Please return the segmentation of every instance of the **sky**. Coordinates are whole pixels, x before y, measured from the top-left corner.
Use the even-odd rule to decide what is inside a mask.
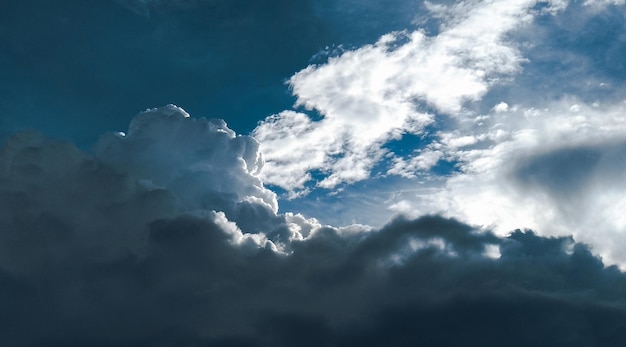
[[[439,0],[435,1],[381,0],[4,0],[0,4],[0,338],[3,346],[461,346],[618,346],[626,344],[626,49],[626,10],[624,0]]]

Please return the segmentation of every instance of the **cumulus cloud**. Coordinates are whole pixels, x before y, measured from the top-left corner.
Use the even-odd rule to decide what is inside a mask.
[[[202,194],[209,190],[212,195],[233,196],[218,200],[241,201],[246,197],[254,197],[263,202],[275,211],[277,207],[276,197],[274,193],[264,188],[262,183],[254,174],[259,172],[264,164],[258,149],[258,142],[249,136],[238,136],[221,120],[193,119],[182,109],[173,105],[169,105],[162,108],[148,110],[137,115],[131,122],[127,133],[112,133],[104,135],[95,146],[95,157],[123,172],[131,174],[158,187],[166,187],[175,191],[189,209],[205,207],[213,202],[203,200]],[[189,187],[190,183],[195,187],[203,187],[201,192]]]
[[[131,122],[127,133],[110,133],[102,136],[94,148],[94,154],[98,161],[119,172],[136,178],[140,184],[151,190],[162,189],[174,195],[178,211],[193,211],[214,210],[223,211],[229,219],[237,222],[239,228],[247,232],[264,234],[274,241],[283,241],[293,237],[301,237],[298,232],[288,228],[283,216],[276,216],[278,208],[276,194],[265,187],[257,175],[263,165],[263,160],[258,150],[259,142],[248,136],[238,136],[221,120],[193,119],[180,107],[169,105],[161,108],[148,110],[137,115]]]
[[[455,116],[462,110],[464,103],[480,99],[492,86],[506,81],[519,70],[523,59],[515,45],[506,39],[507,34],[530,22],[536,12],[532,8],[539,2],[523,0],[485,2],[465,1],[449,6],[428,4],[427,8],[442,21],[440,31],[432,37],[422,30],[389,33],[381,37],[378,42],[342,54],[321,65],[312,65],[292,76],[289,82],[298,105],[317,112],[323,117],[315,122],[306,114],[287,111],[271,116],[259,124],[253,134],[261,142],[268,165],[262,176],[265,181],[291,191],[306,192],[305,183],[313,179],[311,171],[319,172],[323,177],[315,182],[319,187],[332,188],[344,182],[351,183],[368,178],[374,165],[386,155],[384,144],[405,134],[421,134],[426,126],[433,123],[435,115],[431,111]],[[546,2],[550,8],[557,6],[559,1]]]
[[[193,119],[181,108],[171,105],[161,108],[148,110],[135,117],[126,133],[110,133],[103,135],[94,148],[94,157],[88,156],[69,144],[55,143],[34,133],[26,133],[14,136],[6,145],[1,153],[3,174],[5,178],[5,208],[16,213],[5,222],[17,229],[33,229],[37,232],[48,223],[59,226],[59,232],[71,233],[75,230],[88,230],[80,233],[104,233],[106,241],[120,247],[119,252],[124,252],[124,248],[133,249],[141,239],[141,231],[147,222],[163,217],[173,217],[183,213],[204,215],[206,211],[219,211],[224,215],[211,215],[210,219],[224,218],[236,222],[238,231],[259,235],[259,240],[266,237],[277,243],[301,237],[300,229],[310,232],[307,219],[298,219],[296,215],[277,215],[276,194],[266,188],[255,174],[263,164],[256,140],[247,136],[238,136],[221,120]],[[80,205],[80,211],[73,211],[74,205]],[[50,232],[48,237],[59,237]],[[116,247],[105,247],[109,252]],[[64,224],[66,219],[72,222],[68,225]]]
[[[379,229],[356,225],[342,228],[320,225],[316,220],[292,213],[279,214],[272,206],[274,197],[253,174],[260,165],[256,140],[234,134],[222,121],[191,118],[181,109],[172,105],[140,113],[132,122],[126,134],[114,133],[104,135],[90,156],[68,143],[57,142],[33,132],[15,134],[0,150],[0,334],[6,346],[66,346],[89,345],[139,346],[289,346],[416,345],[563,345],[574,346],[623,344],[626,340],[626,276],[615,267],[607,267],[582,244],[569,237],[541,237],[530,231],[516,231],[505,237],[436,215],[413,219],[398,217]]]

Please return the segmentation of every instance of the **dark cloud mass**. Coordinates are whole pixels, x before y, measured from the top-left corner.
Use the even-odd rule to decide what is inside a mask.
[[[262,165],[255,139],[235,135],[223,121],[189,118],[181,108],[169,106],[140,113],[133,121],[127,134],[103,135],[91,156],[77,149],[74,145],[50,140],[36,133],[18,133],[7,141],[0,152],[0,334],[3,346],[518,346],[618,346],[626,344],[626,276],[615,267],[606,267],[587,247],[568,237],[549,238],[518,230],[503,238],[450,219],[430,215],[414,220],[398,217],[377,231],[360,226],[339,228],[323,226],[296,214],[278,214],[275,197],[253,173]]]

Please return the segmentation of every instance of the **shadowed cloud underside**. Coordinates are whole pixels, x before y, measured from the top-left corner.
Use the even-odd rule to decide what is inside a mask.
[[[275,198],[252,173],[258,164],[257,145],[252,138],[236,135],[221,121],[191,118],[180,108],[169,106],[138,114],[127,133],[103,135],[93,156],[84,153],[68,143],[53,141],[33,132],[14,135],[0,151],[0,306],[0,334],[8,346],[71,346],[76,345],[153,346],[246,346],[457,345],[524,345],[579,346],[626,343],[626,276],[615,267],[607,267],[583,245],[568,237],[542,237],[531,231],[514,231],[505,238],[444,217],[396,218],[380,229],[357,225],[341,228],[323,225],[299,215],[276,213]],[[222,184],[235,179],[238,184]]]

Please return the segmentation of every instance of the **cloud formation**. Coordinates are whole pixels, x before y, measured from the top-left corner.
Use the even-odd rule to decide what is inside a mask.
[[[126,134],[104,134],[91,156],[66,143],[54,141],[35,133],[16,133],[0,150],[0,333],[6,346],[67,346],[90,345],[138,346],[248,346],[459,345],[547,345],[556,346],[619,345],[626,342],[626,276],[615,267],[607,267],[583,245],[568,237],[542,237],[530,231],[516,231],[504,238],[445,217],[427,216],[416,219],[397,217],[379,230],[357,225],[341,228],[322,225],[301,215],[276,213],[274,196],[253,174],[260,165],[257,144],[252,138],[235,134],[220,120],[193,119],[179,107],[168,106],[143,112],[133,120]]]
[[[261,121],[251,137],[238,135],[221,120],[197,119],[173,104],[137,114],[125,133],[105,133],[90,153],[31,131],[15,134],[0,149],[0,337],[6,346],[378,346],[382,345],[551,346],[626,345],[626,275],[614,263],[623,266],[626,153],[624,105],[620,91],[623,16],[614,9],[624,1],[602,0],[571,3],[564,1],[467,1],[447,5],[425,2],[429,18],[423,29],[389,33],[373,44],[350,50],[294,74],[288,83],[305,112],[285,111]],[[143,42],[143,58],[157,56],[176,63],[169,79],[150,78],[144,83],[162,86],[167,98],[194,97],[198,83],[170,94],[181,71],[201,81],[207,77],[192,69],[230,60],[223,50],[235,43],[260,54],[248,54],[240,65],[252,70],[272,59],[279,71],[295,71],[281,59],[296,51],[297,42],[311,45],[320,28],[311,1],[289,2],[282,1],[118,0],[146,19],[128,16],[153,28],[125,43]],[[101,11],[75,21],[60,8],[38,1],[49,12],[36,31],[35,40],[5,34],[6,47],[27,48],[7,61],[23,63],[21,57],[47,57],[24,65],[59,76],[69,69],[63,56],[109,51],[109,45],[93,45],[92,35],[104,26],[80,34],[80,43],[62,54],[33,54],[28,52],[57,52],[41,45],[52,22],[68,32],[78,23],[94,20]],[[357,224],[341,227],[326,225],[308,216],[279,210],[277,195],[265,185],[269,183],[301,196],[318,187],[332,189],[338,205],[319,208],[315,216],[335,214],[334,206],[374,215],[389,209],[402,213],[376,228]],[[398,193],[386,201],[378,196],[372,175],[390,180],[389,190],[397,191],[394,181],[411,185],[413,194]],[[28,33],[18,16],[7,16],[5,32]],[[340,190],[360,181],[359,194],[347,204]],[[78,88],[87,74],[62,79],[71,89]],[[558,41],[567,49],[555,53],[541,45]],[[142,66],[132,76],[141,81],[154,70]],[[204,41],[227,28],[241,34]],[[258,89],[245,71],[238,69],[247,88]],[[31,6],[16,2],[7,8],[29,10]],[[199,47],[220,51],[222,61]],[[142,65],[169,66],[147,58]],[[291,41],[274,34],[288,30]],[[413,140],[411,148],[395,146]],[[115,79],[106,68],[99,74]],[[594,35],[606,28],[612,35]],[[601,48],[587,50],[589,41]],[[598,27],[580,35],[590,24]],[[150,97],[160,93],[151,86]]]
[[[325,64],[310,66],[292,76],[289,83],[297,100],[296,105],[319,113],[322,119],[314,121],[309,115],[288,111],[269,117],[254,130],[253,135],[261,142],[268,165],[263,175],[265,181],[291,191],[306,193],[305,184],[313,178],[311,171],[319,171],[323,177],[315,182],[318,187],[332,188],[342,183],[351,183],[368,178],[373,167],[387,152],[383,146],[391,140],[400,139],[403,134],[422,134],[426,126],[434,123],[435,113],[457,116],[466,102],[478,100],[494,85],[502,83],[519,71],[523,58],[514,44],[507,40],[507,34],[530,22],[536,13],[533,9],[537,1],[522,0],[485,2],[465,1],[449,6],[425,3],[432,15],[441,19],[439,33],[431,36],[422,30],[389,33],[381,37],[377,42],[329,59]],[[549,1],[547,7],[555,10],[563,5],[558,1]]]
[[[609,263],[626,264],[622,245],[626,224],[621,212],[626,203],[620,192],[624,190],[624,135],[623,64],[619,59],[624,50],[622,1],[589,1],[582,3],[563,1],[460,1],[445,5],[425,2],[431,21],[438,20],[439,28],[389,33],[376,43],[347,52],[296,73],[289,81],[294,94],[309,114],[287,110],[262,121],[253,134],[259,141],[267,163],[262,175],[264,182],[284,188],[292,199],[321,187],[340,199],[356,201],[347,220],[372,220],[371,195],[388,206],[388,213],[403,213],[417,216],[434,212],[487,228],[502,236],[517,228],[530,228],[551,236],[571,234],[589,245]],[[313,203],[305,200],[299,204],[312,211],[335,202]],[[381,187],[377,193],[359,191],[363,187]],[[354,189],[349,185],[361,181],[366,182]]]

